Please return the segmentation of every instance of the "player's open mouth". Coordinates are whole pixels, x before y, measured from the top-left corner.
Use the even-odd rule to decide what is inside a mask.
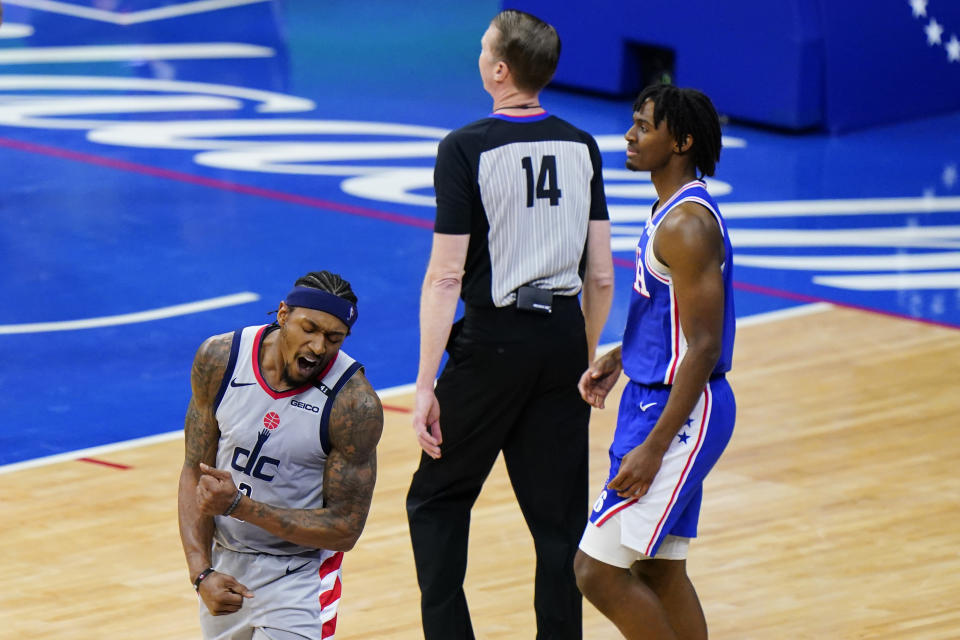
[[[320,361],[306,356],[301,356],[297,358],[297,364],[299,371],[302,375],[307,376],[314,374],[319,367]]]

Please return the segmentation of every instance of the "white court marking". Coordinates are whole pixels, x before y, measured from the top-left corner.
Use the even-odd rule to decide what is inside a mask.
[[[8,4],[31,9],[124,26],[180,17],[187,15],[210,12],[240,6],[271,1],[269,0],[199,0],[174,4],[169,6],[130,12],[117,12],[104,9],[79,6],[70,3],[53,0],[3,0]]]
[[[183,438],[183,428],[173,431],[111,444],[67,452],[0,466],[0,475],[62,462],[98,456],[124,450]],[[745,317],[737,320],[738,327],[768,323],[788,318],[822,312],[831,309],[833,305],[826,303],[816,303],[807,305]],[[415,384],[406,384],[375,391],[381,399],[412,393],[415,388]],[[598,355],[605,353],[620,343],[610,343],[598,346]]]
[[[275,51],[271,48],[243,43],[223,42],[203,43],[111,45],[55,47],[9,48],[0,51],[0,65],[9,65],[122,61],[140,58],[150,60],[259,58],[275,56]]]
[[[76,320],[18,324],[0,325],[0,335],[49,332],[96,328],[144,322],[200,312],[215,309],[249,303],[260,299],[260,295],[250,292],[242,292],[225,296],[138,312]]]
[[[72,461],[82,458],[90,458],[119,451],[165,442],[182,438],[184,433],[182,428],[176,430],[151,436],[143,437],[105,445],[71,451],[0,466],[0,475],[22,470],[39,467],[66,461]],[[378,396],[382,399],[412,393],[415,389],[415,384],[406,384],[377,391]]]

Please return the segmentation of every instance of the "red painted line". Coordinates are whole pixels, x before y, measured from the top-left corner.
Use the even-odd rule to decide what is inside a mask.
[[[956,330],[960,325],[957,325],[925,318],[912,316],[905,314],[876,308],[853,304],[848,302],[790,292],[742,282],[733,282],[734,288],[754,293],[806,303],[828,303],[836,306],[911,321]]]
[[[383,404],[382,407],[384,410],[405,413],[411,413],[412,409],[401,407]]]
[[[775,289],[758,285],[740,282],[734,282],[732,287],[744,291],[806,303],[830,302],[839,306],[852,306],[845,303],[836,302],[813,296]]]
[[[128,470],[133,468],[131,466],[115,463],[110,462],[86,457],[76,459],[79,461],[91,463],[109,467],[121,470]]]
[[[211,188],[283,202],[420,228],[433,229],[433,221],[411,216],[354,206],[316,198],[217,179],[97,155],[7,138],[0,137],[0,147],[78,162]],[[735,288],[756,293],[807,303],[824,302],[840,306],[957,330],[957,325],[852,304],[838,301],[738,282],[733,282]],[[613,261],[616,266],[634,269],[634,261],[614,256]]]
[[[820,303],[827,303],[837,306],[921,323],[957,330],[960,326],[953,324],[909,315],[881,309],[853,304],[848,302],[777,289],[738,281],[733,281],[733,288],[748,292],[807,304]],[[617,266],[634,270],[636,265],[632,259],[613,257],[613,263]]]
[[[252,186],[234,182],[206,177],[77,151],[0,137],[0,147],[37,154],[165,179],[298,205],[321,209],[421,228],[433,229],[433,221],[410,216],[349,205],[307,196]]]

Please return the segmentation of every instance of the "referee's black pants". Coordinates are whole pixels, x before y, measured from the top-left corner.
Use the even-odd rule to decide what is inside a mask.
[[[510,309],[467,309],[462,328],[456,325],[448,347],[449,358],[435,388],[441,411],[442,457],[437,461],[424,454],[411,483],[406,505],[421,598],[422,623],[426,640],[474,639],[464,589],[471,507],[501,450],[515,494],[534,541],[536,553],[535,609],[539,640],[578,639],[582,637],[582,600],[574,579],[573,561],[588,515],[588,437],[589,407],[580,397],[575,385],[588,364],[583,318],[576,298],[556,298],[550,317]],[[483,558],[478,561],[499,563],[504,573],[512,572],[509,563],[496,558]]]

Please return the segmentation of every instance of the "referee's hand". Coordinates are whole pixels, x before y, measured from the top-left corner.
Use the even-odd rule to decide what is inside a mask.
[[[413,412],[413,426],[419,446],[426,454],[435,459],[439,459],[441,455],[442,436],[439,422],[440,410],[436,395],[432,389],[416,390]]]
[[[606,397],[617,381],[622,370],[622,364],[619,347],[594,361],[582,375],[578,383],[578,389],[584,401],[596,408],[603,409]]]

